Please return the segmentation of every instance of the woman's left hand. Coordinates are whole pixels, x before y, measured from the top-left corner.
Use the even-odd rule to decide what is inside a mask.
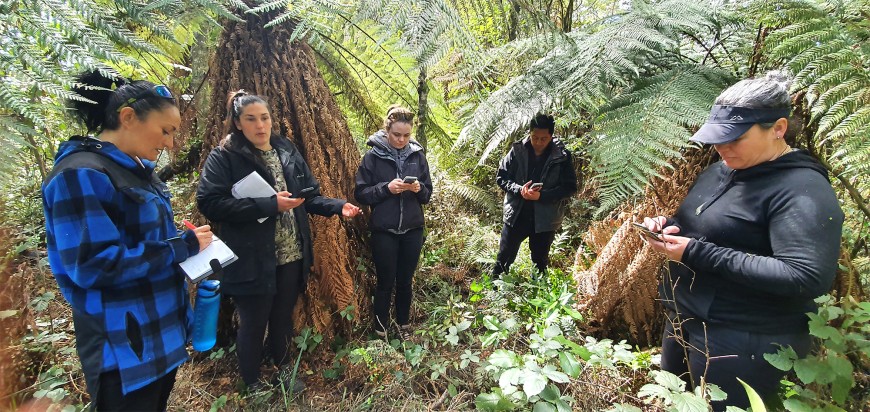
[[[355,217],[356,216],[361,213],[361,209],[358,207],[348,202],[343,205],[342,210],[342,216],[349,218]]]
[[[691,239],[686,237],[668,234],[669,230],[663,230],[662,241],[657,241],[645,236],[641,236],[644,242],[648,244],[654,250],[665,255],[670,260],[680,262],[687,246],[687,245]]]
[[[417,193],[420,191],[421,187],[419,180],[413,183],[408,185],[409,187],[408,191],[409,190],[415,193]]]

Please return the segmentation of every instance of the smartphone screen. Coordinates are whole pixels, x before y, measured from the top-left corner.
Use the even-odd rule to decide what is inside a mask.
[[[417,177],[415,176],[407,176],[403,178],[403,183],[409,184],[413,183],[417,181]]]

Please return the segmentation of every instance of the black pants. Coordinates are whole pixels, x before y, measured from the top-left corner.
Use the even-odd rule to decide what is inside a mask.
[[[508,272],[510,266],[516,259],[521,244],[527,237],[529,240],[529,247],[531,254],[531,259],[539,271],[544,272],[548,266],[549,260],[549,250],[555,238],[555,231],[535,233],[533,221],[524,221],[518,219],[513,227],[506,224],[504,224],[499,245],[499,250],[493,272],[495,276]]]
[[[745,409],[749,407],[749,401],[744,388],[736,378],[740,378],[754,389],[765,401],[776,398],[780,380],[786,374],[768,363],[763,357],[763,353],[775,353],[778,348],[775,344],[792,345],[799,357],[804,357],[809,352],[811,341],[808,333],[771,334],[747,332],[718,325],[706,324],[706,330],[700,321],[693,319],[682,323],[682,335],[685,345],[681,343],[674,331],[673,323],[668,320],[663,337],[661,368],[681,377],[694,387],[698,385],[701,377],[705,376],[706,382],[718,385],[727,395],[727,400],[712,403],[714,411],[724,411],[727,406],[736,406]],[[708,367],[705,349],[709,351],[710,358]]]
[[[289,361],[289,348],[293,335],[292,314],[302,287],[302,261],[298,260],[287,264],[276,266],[276,295],[233,296],[240,319],[236,345],[240,371],[243,380],[246,385],[252,385],[258,381],[262,362],[264,335],[268,326],[269,349],[276,365],[281,366]]]
[[[400,235],[381,231],[372,232],[371,239],[372,254],[377,276],[377,288],[374,297],[375,329],[381,331],[389,325],[389,313],[392,294],[395,287],[395,310],[396,322],[400,325],[405,325],[409,323],[410,308],[412,297],[412,278],[418,262],[423,242],[423,228],[417,228]]]
[[[99,377],[99,387],[95,402],[97,411],[117,411],[121,412],[134,411],[165,411],[170,394],[176,379],[177,368],[157,380],[141,388],[124,395],[122,393],[122,384],[120,374],[118,370],[102,373]]]

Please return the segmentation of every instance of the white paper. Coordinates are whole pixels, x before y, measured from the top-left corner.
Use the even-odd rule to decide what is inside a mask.
[[[195,283],[208,276],[213,273],[210,263],[212,259],[217,259],[221,266],[224,267],[238,259],[232,250],[221,240],[215,236],[209,246],[195,255],[180,263],[180,266],[187,276],[190,281]]]
[[[256,171],[254,171],[234,184],[231,191],[232,195],[237,199],[248,198],[270,197],[277,194],[273,187],[266,182]],[[260,224],[269,217],[265,217],[257,219]]]

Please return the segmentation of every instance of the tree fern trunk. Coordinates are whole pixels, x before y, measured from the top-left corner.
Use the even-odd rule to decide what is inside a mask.
[[[294,26],[290,23],[266,29],[262,27],[276,17],[277,13],[268,13],[260,16],[247,14],[245,22],[226,22],[217,51],[210,64],[209,83],[211,93],[208,122],[205,128],[202,151],[203,157],[224,138],[223,121],[227,92],[239,89],[267,97],[272,111],[273,127],[297,145],[320,183],[324,196],[353,200],[353,177],[359,164],[360,155],[341,111],[317,68],[313,52],[306,43],[289,41]],[[305,296],[301,297],[294,313],[294,324],[297,330],[310,325],[329,339],[343,323],[337,313],[349,306],[354,306],[357,320],[360,310],[368,311],[369,282],[356,270],[358,258],[367,250],[362,237],[362,219],[346,221],[338,217],[327,218],[312,216],[311,224],[315,259]]]
[[[580,287],[581,305],[591,316],[589,322],[594,331],[607,336],[625,338],[642,345],[652,345],[660,339],[662,321],[661,306],[657,299],[658,274],[665,261],[664,257],[646,246],[631,227],[630,222],[645,216],[670,215],[674,213],[698,174],[711,160],[711,152],[692,150],[676,164],[671,176],[664,180],[654,179],[646,193],[645,198],[639,205],[625,208],[617,220],[608,219],[591,225],[585,242],[599,255],[590,269],[580,267],[584,261],[581,247],[575,259],[575,277]]]

